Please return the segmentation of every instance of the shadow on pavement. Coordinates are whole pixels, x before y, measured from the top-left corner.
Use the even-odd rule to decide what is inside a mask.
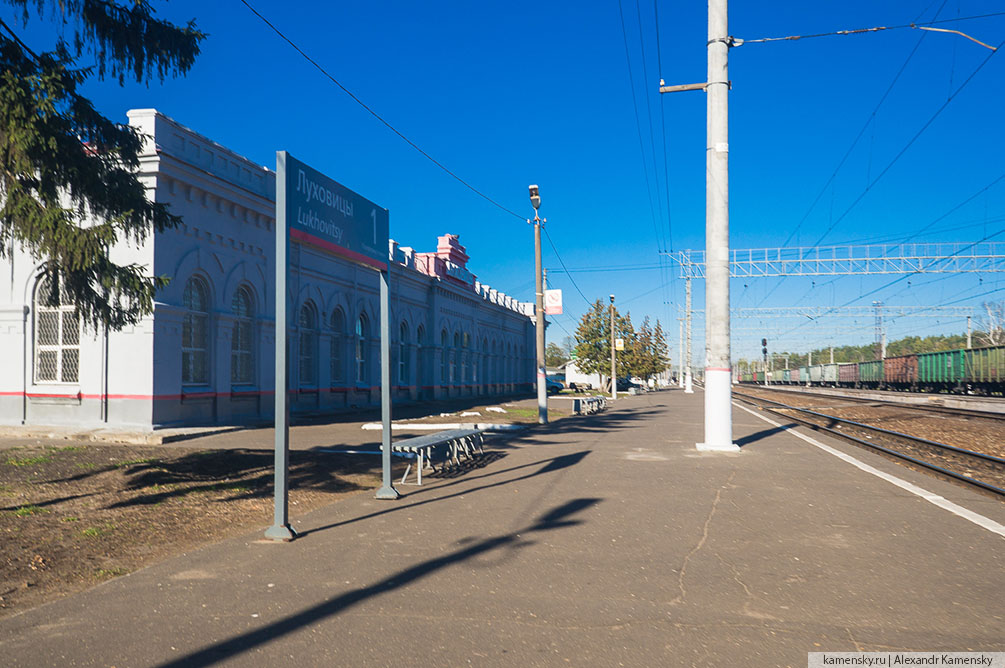
[[[363,601],[410,584],[451,565],[471,559],[494,550],[507,549],[518,549],[534,544],[523,535],[573,526],[582,524],[582,520],[571,519],[572,515],[592,507],[601,500],[596,498],[579,498],[558,506],[541,516],[530,526],[499,536],[483,539],[443,556],[428,560],[389,576],[367,587],[349,592],[262,627],[223,641],[161,665],[161,668],[174,668],[208,666],[231,658],[339,613]]]
[[[405,509],[412,509],[419,506],[506,485],[531,478],[539,475],[564,469],[579,463],[591,451],[587,450],[554,457],[531,464],[488,474],[481,477],[487,477],[508,471],[532,466],[536,464],[545,464],[541,469],[518,477],[476,487],[464,489],[455,493],[392,507],[366,515],[349,519],[301,532],[299,537],[305,537],[311,534],[340,527]],[[404,499],[426,490],[421,489],[404,495]],[[457,483],[449,483],[445,485],[429,488],[435,490]]]
[[[795,422],[787,424],[753,433],[735,440],[737,447],[743,447],[749,444],[782,432],[786,431],[791,428],[798,426]]]

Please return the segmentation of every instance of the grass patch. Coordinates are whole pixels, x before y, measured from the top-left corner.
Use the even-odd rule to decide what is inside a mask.
[[[115,529],[114,525],[107,524],[103,527],[88,527],[80,532],[82,536],[91,538],[98,537],[111,533]]]
[[[88,462],[78,462],[74,464],[76,468],[87,470],[91,470],[98,467],[98,463]]]
[[[40,456],[23,458],[19,459],[15,458],[11,458],[7,459],[6,463],[16,467],[31,466],[44,463],[51,461],[51,457],[44,455],[38,455]]]
[[[66,523],[75,522],[79,521],[79,518],[75,517],[62,517],[61,521]]]
[[[121,576],[129,573],[128,569],[120,567],[112,567],[114,568],[102,569],[98,569],[94,572],[96,576],[101,579],[108,579]]]
[[[42,508],[35,505],[24,505],[13,511],[15,516],[22,517],[37,514],[49,513],[49,509]]]
[[[148,464],[159,463],[160,460],[155,458],[144,458],[140,459],[129,460],[117,463],[116,466],[118,468],[124,468],[138,465],[143,464]]]
[[[55,447],[50,450],[57,453],[72,452],[80,451],[85,448],[82,446],[67,446],[63,447]]]

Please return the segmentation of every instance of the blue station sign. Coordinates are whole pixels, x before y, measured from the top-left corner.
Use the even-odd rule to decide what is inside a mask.
[[[366,265],[385,272],[388,266],[389,216],[388,211],[286,153],[282,152],[285,158],[285,184],[286,217],[290,239],[315,246],[354,262]]]

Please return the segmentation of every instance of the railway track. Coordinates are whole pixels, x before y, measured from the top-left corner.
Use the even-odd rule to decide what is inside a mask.
[[[921,403],[910,403],[903,401],[902,393],[895,393],[889,397],[877,397],[878,391],[870,391],[868,395],[857,395],[855,391],[843,390],[814,390],[796,389],[792,387],[750,386],[743,389],[791,394],[821,398],[829,398],[838,399],[865,404],[883,404],[898,408],[931,412],[961,417],[974,417],[1005,421],[1005,412],[943,405],[931,402]],[[984,401],[983,397],[977,401]]]
[[[757,407],[809,426],[816,430],[824,431],[899,460],[1005,498],[1005,458],[978,452],[822,413],[803,407],[793,406],[759,396],[733,391],[735,396]]]

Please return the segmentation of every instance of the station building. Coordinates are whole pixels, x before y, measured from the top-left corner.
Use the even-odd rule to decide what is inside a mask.
[[[119,332],[88,331],[75,316],[72,304],[48,307],[39,263],[17,248],[0,272],[0,424],[106,426],[137,428],[249,422],[272,416],[274,397],[275,294],[275,173],[192,131],[153,109],[128,111],[129,123],[147,136],[139,173],[150,197],[184,218],[176,228],[151,235],[141,247],[122,244],[111,249],[113,262],[146,265],[154,275],[169,275],[172,281],[159,295],[152,315]],[[533,304],[522,303],[480,282],[468,268],[468,257],[456,234],[438,238],[435,250],[421,253],[392,241],[389,248],[393,400],[397,402],[530,392],[534,382]],[[325,413],[379,404],[379,274],[307,245],[291,245],[289,288],[295,321],[289,323],[291,405],[294,412]]]

